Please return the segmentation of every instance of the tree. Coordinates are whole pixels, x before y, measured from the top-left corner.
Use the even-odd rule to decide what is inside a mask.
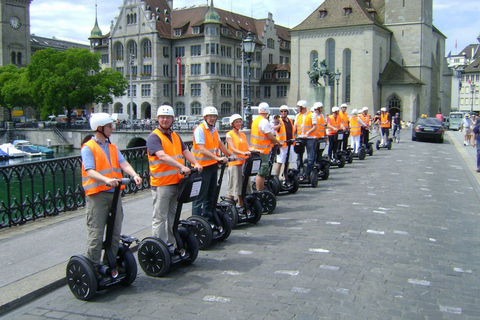
[[[66,110],[69,124],[71,120],[71,111],[76,108],[83,108],[86,104],[97,103],[112,103],[112,95],[123,95],[127,89],[128,83],[121,73],[108,69],[100,70],[99,56],[86,49],[69,49],[65,51],[56,51],[52,49],[37,51],[32,57],[32,61],[28,66],[28,79],[32,90],[35,94],[34,99],[35,103],[40,106],[42,119],[51,114],[58,114]]]

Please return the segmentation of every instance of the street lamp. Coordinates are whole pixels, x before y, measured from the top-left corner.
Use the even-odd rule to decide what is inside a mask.
[[[129,83],[130,89],[130,108],[129,106],[130,116],[129,116],[131,128],[133,128],[133,71],[134,61],[135,57],[133,53],[132,54],[131,52],[129,61],[130,67],[130,85]]]
[[[473,113],[473,109],[474,97],[475,89],[476,85],[472,82],[470,86],[471,94],[472,94],[471,103],[471,113]]]
[[[251,120],[252,116],[251,111],[251,75],[250,64],[252,60],[252,55],[255,50],[255,44],[253,36],[251,32],[248,32],[247,37],[243,40],[242,49],[245,54],[246,52],[246,59],[248,68],[247,79],[247,105],[245,109],[246,122],[246,128],[249,129],[251,128]]]
[[[336,86],[336,106],[339,106],[339,93],[338,95],[339,88],[339,84],[341,73],[340,74],[338,67],[337,70],[335,74]]]

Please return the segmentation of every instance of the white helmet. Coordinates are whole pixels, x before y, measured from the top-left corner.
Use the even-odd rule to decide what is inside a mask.
[[[264,102],[263,102],[259,104],[258,109],[258,113],[269,114],[270,112],[268,103]]]
[[[353,109],[351,112],[352,115],[358,115],[358,110],[357,109]]]
[[[239,114],[234,114],[229,118],[231,119],[229,121],[231,125],[233,125],[234,121],[239,119],[243,120],[241,115]]]
[[[307,101],[305,100],[301,100],[297,102],[297,106],[299,106],[305,108],[307,107]]]
[[[171,116],[174,117],[174,111],[172,107],[167,105],[161,105],[157,110],[157,117],[163,115]]]
[[[336,112],[340,111],[340,108],[336,106],[335,105],[332,109],[332,112]]]
[[[106,124],[113,123],[113,119],[111,117],[108,113],[92,113],[90,119],[90,126],[92,130],[96,131],[99,125],[100,126],[105,126]]]
[[[289,107],[286,105],[282,105],[279,109],[279,111],[281,111],[285,110],[289,111]]]
[[[322,108],[323,107],[323,103],[321,102],[315,102],[313,106],[314,109]]]
[[[342,103],[341,106],[341,108],[346,108],[349,106],[345,103]]]
[[[313,106],[310,108],[311,112],[315,112],[316,108]]]
[[[218,116],[218,112],[216,108],[212,106],[208,107],[206,107],[203,111],[203,117],[207,116],[208,115],[214,115]]]
[[[383,107],[380,109],[382,112],[387,112],[387,108]]]
[[[362,112],[367,111],[368,111],[368,107],[363,107],[362,110]]]

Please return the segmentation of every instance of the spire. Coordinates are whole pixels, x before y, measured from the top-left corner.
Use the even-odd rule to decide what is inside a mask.
[[[98,39],[102,37],[102,32],[99,27],[98,25],[97,12],[97,2],[95,5],[95,24],[92,30],[91,29],[91,34],[89,38],[90,39]]]
[[[220,17],[217,12],[216,12],[214,7],[213,0],[211,0],[211,1],[208,12],[206,14],[204,23],[220,23]]]

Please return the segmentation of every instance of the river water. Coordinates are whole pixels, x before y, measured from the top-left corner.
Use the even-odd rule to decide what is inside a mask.
[[[63,157],[80,155],[80,149],[64,148],[57,148],[59,149],[55,149],[55,152],[53,156],[47,157],[42,156],[40,157],[25,157],[13,158],[5,160],[0,160],[0,167],[3,166],[21,164],[41,161],[44,160],[50,160]]]

